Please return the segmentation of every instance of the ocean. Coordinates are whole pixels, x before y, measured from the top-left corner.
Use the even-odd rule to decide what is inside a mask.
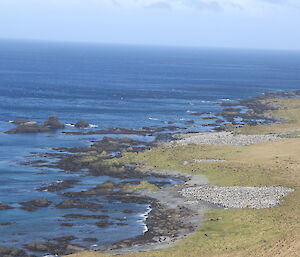
[[[0,244],[21,248],[23,244],[72,234],[78,237],[74,242],[89,247],[100,247],[124,239],[142,234],[145,230],[144,221],[151,206],[144,204],[122,203],[99,197],[100,202],[106,206],[111,220],[126,218],[126,226],[113,225],[103,228],[96,227],[92,221],[77,220],[73,227],[59,226],[63,222],[67,222],[63,216],[74,212],[74,210],[63,210],[52,207],[42,208],[32,212],[21,209],[19,203],[41,197],[45,197],[57,204],[64,198],[59,194],[48,192],[38,192],[36,188],[67,179],[79,179],[80,183],[71,190],[83,190],[108,180],[122,181],[116,178],[86,176],[80,173],[66,173],[59,169],[46,167],[33,167],[21,163],[33,159],[33,153],[42,153],[56,147],[72,147],[89,145],[91,136],[80,136],[61,134],[60,132],[33,134],[5,134],[4,132],[15,126],[9,122],[16,119],[22,119],[43,122],[52,114],[56,114],[62,122],[68,125],[84,119],[93,125],[93,129],[157,127],[171,124],[181,127],[187,127],[186,121],[194,119],[195,123],[189,125],[188,130],[199,131],[207,131],[211,129],[202,119],[191,116],[191,112],[210,112],[217,113],[221,111],[221,103],[245,99],[261,95],[265,92],[300,90],[300,52],[287,51],[162,47],[66,43],[1,40],[0,46],[0,203],[8,204],[15,208],[7,210],[0,210],[0,224],[10,223],[10,225],[0,225]],[[98,239],[97,243],[87,243],[82,239],[91,235]],[[90,214],[88,210],[79,210],[75,213]],[[74,131],[73,127],[67,125],[65,131]],[[102,135],[93,135],[93,139],[101,139]],[[134,212],[124,214],[128,208]],[[178,183],[175,179],[171,184]]]

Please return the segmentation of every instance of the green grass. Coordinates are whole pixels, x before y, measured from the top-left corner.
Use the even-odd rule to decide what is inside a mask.
[[[138,154],[134,153],[127,153],[120,159],[108,160],[104,162],[123,164],[131,162],[138,162],[141,168],[148,169],[175,169],[183,173],[196,174],[204,174],[212,184],[227,185],[257,186],[268,185],[279,185],[286,186],[296,189],[283,202],[280,206],[269,209],[255,210],[249,209],[211,210],[206,213],[205,221],[195,233],[178,242],[171,248],[164,250],[125,254],[124,257],[201,257],[212,256],[223,257],[232,256],[236,257],[261,256],[284,256],[293,257],[300,256],[299,242],[300,228],[300,194],[299,190],[300,184],[300,138],[288,138],[283,140],[240,147],[236,146],[191,145],[168,148],[161,146]],[[274,124],[267,126],[259,126],[239,129],[238,133],[262,134],[286,131],[290,131],[300,128],[300,98],[293,99],[273,99],[281,108],[273,113],[276,115],[288,117],[289,121],[283,124]],[[75,254],[71,257],[106,257],[112,255],[91,252]],[[207,159],[221,159],[227,161],[217,163],[193,162],[192,159]],[[183,165],[183,161],[188,161],[189,165]],[[211,221],[217,217],[223,217],[216,221]]]

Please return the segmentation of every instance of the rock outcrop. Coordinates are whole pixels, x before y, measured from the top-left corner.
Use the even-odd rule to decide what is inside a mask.
[[[77,128],[88,128],[90,125],[87,121],[83,120],[81,120],[79,121],[75,124],[76,129]]]
[[[29,211],[33,211],[40,207],[47,207],[51,205],[52,203],[51,201],[45,198],[39,198],[30,201],[24,202],[19,203],[23,206],[22,208]]]
[[[47,119],[49,120],[45,121],[43,125],[41,125],[34,121],[27,122],[22,120],[17,120],[11,123],[17,124],[18,126],[5,132],[5,133],[10,134],[28,133],[32,133],[49,132],[59,129],[63,129],[65,126],[63,123],[59,122],[57,117],[56,115],[52,115]]]
[[[48,120],[44,122],[44,126],[47,127],[52,130],[61,129],[65,128],[65,125],[63,123],[59,122],[57,115],[51,115],[48,119]]]
[[[25,252],[25,251],[15,248],[3,246],[0,246],[0,256],[4,257],[8,256],[6,257],[29,257]]]
[[[11,209],[13,208],[8,205],[4,204],[0,202],[0,210],[6,210]]]

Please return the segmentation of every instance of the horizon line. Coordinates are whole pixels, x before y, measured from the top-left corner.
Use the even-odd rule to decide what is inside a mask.
[[[160,44],[152,43],[144,43],[122,42],[112,42],[96,41],[76,40],[72,40],[50,39],[24,38],[12,38],[0,37],[0,41],[5,41],[28,42],[46,43],[61,44],[74,44],[95,45],[102,46],[100,45],[127,46],[145,47],[170,48],[193,49],[212,49],[235,50],[241,50],[272,51],[277,51],[296,52],[300,52],[300,48],[275,48],[253,47],[254,48],[249,47],[245,47],[223,46],[217,46],[183,45]]]

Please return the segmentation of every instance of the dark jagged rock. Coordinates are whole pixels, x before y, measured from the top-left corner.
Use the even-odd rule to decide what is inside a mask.
[[[5,210],[12,209],[14,208],[6,204],[4,204],[0,202],[0,210]]]
[[[79,219],[106,219],[110,217],[106,215],[93,215],[77,214],[67,214],[63,216],[64,218]]]
[[[52,203],[52,202],[45,198],[39,198],[37,199],[25,202],[23,202],[19,203],[24,207],[21,208],[29,211],[33,211],[40,207],[47,207],[51,205]]]
[[[15,248],[3,246],[0,246],[0,256],[3,257],[28,257],[30,256],[26,254],[25,251]]]
[[[148,230],[142,235],[133,238],[120,241],[111,245],[106,249],[118,249],[128,247],[143,245],[148,243],[163,242],[169,242],[173,241],[180,235],[180,231],[187,234],[196,230],[196,226],[191,223],[185,221],[186,218],[194,217],[193,211],[183,206],[178,206],[173,209],[165,209],[163,205],[155,201],[151,205],[152,210],[147,219],[146,223]],[[123,225],[124,223],[120,223]]]
[[[71,208],[80,209],[88,209],[92,211],[96,211],[105,207],[103,205],[90,202],[86,201],[83,201],[79,199],[68,199],[63,201],[57,205],[56,206],[57,208],[62,209],[73,209]]]
[[[74,240],[77,239],[75,236],[69,235],[71,236],[66,236],[55,238],[52,240],[62,243],[69,242]]]
[[[218,118],[215,116],[211,116],[207,117],[202,117],[202,120],[212,120]]]
[[[52,130],[61,129],[65,128],[65,125],[64,124],[59,122],[58,119],[59,118],[55,115],[51,115],[48,119],[48,120],[44,122],[44,126],[47,127]]]
[[[77,128],[88,128],[90,125],[87,121],[83,120],[81,120],[79,121],[75,124],[76,129]]]
[[[2,222],[4,223],[0,223],[0,226],[7,226],[15,224],[14,222]]]
[[[102,228],[107,227],[111,225],[113,225],[113,223],[106,221],[103,221],[95,223],[95,225]]]
[[[75,225],[71,223],[61,223],[60,226],[68,227],[72,227]]]
[[[124,223],[119,222],[115,223],[117,226],[128,226],[128,223]]]
[[[196,122],[193,120],[189,120],[185,121],[185,124],[194,124]]]

